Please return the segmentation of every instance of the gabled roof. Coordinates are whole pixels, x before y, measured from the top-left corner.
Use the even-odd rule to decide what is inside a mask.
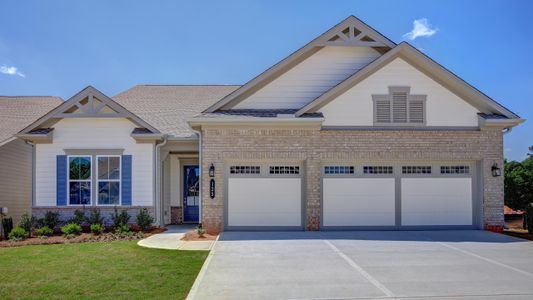
[[[13,135],[17,133],[36,119],[48,112],[62,103],[63,101],[60,97],[46,96],[0,96],[0,146],[13,137]]]
[[[147,129],[154,133],[160,133],[157,129],[110,98],[92,86],[88,86],[72,97],[51,111],[20,131],[21,135],[27,134],[48,122],[56,121],[63,118],[71,118],[76,117],[80,118],[89,117],[101,117],[126,118],[139,126]]]
[[[241,87],[212,105],[203,112],[208,113],[212,113],[220,109],[229,109],[245,99],[257,90],[271,82],[282,74],[286,72],[325,46],[363,46],[372,47],[383,53],[396,46],[396,44],[371,27],[352,15],[313,40],[309,43],[251,80]]]
[[[403,59],[425,74],[469,103],[484,113],[496,114],[500,114],[512,119],[519,119],[520,117],[492,99],[475,88],[406,42],[402,42],[391,50],[375,60],[371,63],[314,100],[296,112],[296,117],[305,113],[316,112],[322,107],[342,94],[363,80],[376,72],[393,60],[397,58]]]
[[[240,87],[236,85],[137,85],[113,97],[115,101],[151,124],[155,127],[162,133],[177,138],[196,138],[196,134],[187,123],[188,119],[198,114],[208,107]]]

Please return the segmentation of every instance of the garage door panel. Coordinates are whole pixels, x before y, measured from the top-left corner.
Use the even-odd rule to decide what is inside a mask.
[[[301,178],[228,178],[228,226],[301,226]]]
[[[402,220],[402,225],[412,226],[437,225],[472,225],[472,178],[401,178]]]
[[[324,226],[390,226],[395,225],[395,189],[394,178],[324,178],[323,183],[323,218]]]

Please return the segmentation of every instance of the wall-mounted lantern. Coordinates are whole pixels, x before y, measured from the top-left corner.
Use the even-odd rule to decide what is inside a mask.
[[[493,177],[497,177],[501,176],[501,169],[499,168],[497,163],[494,163],[492,166],[491,170],[492,174]]]
[[[213,163],[212,163],[209,168],[209,177],[214,177],[215,175],[215,168]]]

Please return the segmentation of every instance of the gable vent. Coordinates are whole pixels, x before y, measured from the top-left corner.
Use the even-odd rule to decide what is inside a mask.
[[[406,123],[407,121],[407,94],[405,93],[395,93],[392,95],[393,113],[393,122],[396,123]]]
[[[409,106],[409,121],[412,123],[424,123],[424,109],[425,101],[420,101],[416,100],[418,101],[410,101]]]
[[[391,119],[391,105],[389,100],[376,100],[375,103],[376,118],[376,122],[381,123],[390,123]]]

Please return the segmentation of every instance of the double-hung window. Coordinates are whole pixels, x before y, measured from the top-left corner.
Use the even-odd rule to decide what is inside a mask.
[[[120,188],[121,184],[121,156],[97,156],[97,205],[121,205],[121,200]]]
[[[69,156],[68,160],[69,166],[68,188],[69,190],[69,205],[91,205],[91,182],[92,178],[91,171],[92,156]]]

